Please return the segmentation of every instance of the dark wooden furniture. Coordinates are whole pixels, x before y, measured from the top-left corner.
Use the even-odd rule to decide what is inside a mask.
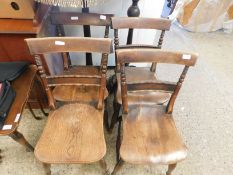
[[[83,13],[73,12],[52,12],[51,15],[51,23],[57,27],[58,35],[59,36],[66,36],[63,32],[63,25],[76,25],[87,26],[85,25],[92,26],[100,26],[104,27],[105,31],[103,31],[104,38],[108,38],[109,36],[109,30],[111,23],[111,17],[114,15],[110,14]],[[99,88],[94,86],[90,87],[86,87],[84,92],[83,87],[72,85],[70,86],[58,86],[53,90],[53,94],[56,100],[63,101],[78,101],[87,100],[91,101],[94,99],[98,99],[98,94],[97,96],[96,91]],[[70,65],[69,54],[65,53],[62,53],[63,57],[64,69],[62,72],[67,75],[73,74],[81,76],[83,75],[87,75],[91,76],[94,75],[99,74],[99,67],[95,66],[80,66]],[[108,96],[107,89],[105,92],[105,98]],[[85,98],[84,97],[85,94]]]
[[[31,54],[35,56],[36,63],[38,67],[49,101],[49,105],[52,110],[49,115],[47,123],[37,144],[35,150],[35,154],[38,159],[44,163],[47,170],[47,174],[51,173],[49,168],[52,163],[86,163],[99,162],[107,175],[107,169],[106,164],[103,158],[106,152],[106,146],[104,137],[103,126],[104,97],[106,82],[106,78],[108,55],[112,50],[112,44],[111,39],[105,39],[77,37],[50,37],[52,38],[28,39],[26,41],[29,47]],[[43,54],[56,52],[93,52],[102,53],[101,65],[97,73],[91,75],[87,74],[78,75],[74,74],[64,75],[45,75],[44,66],[41,60],[42,53]],[[78,102],[64,105],[58,108],[57,109],[56,100],[52,92],[52,87],[63,86],[67,86],[73,85],[82,87],[83,93],[83,98],[88,94],[85,94],[86,87],[93,86],[99,87],[95,92],[99,97],[88,102],[84,99]]]
[[[121,49],[134,48],[146,48],[161,49],[163,43],[163,39],[165,34],[165,31],[169,30],[171,25],[171,21],[167,19],[134,17],[129,18],[125,17],[112,17],[112,27],[114,30],[114,36],[115,50]],[[136,44],[123,45],[119,45],[119,41],[118,32],[119,29],[152,29],[161,31],[160,37],[157,45],[146,45],[142,44],[134,45]],[[156,70],[156,63],[152,63],[151,68],[145,67],[126,67],[127,81],[128,83],[144,81],[149,81],[153,82],[158,80],[157,79],[155,74]],[[150,93],[146,92],[146,93],[140,91],[138,92],[134,92],[128,94],[129,103],[139,104],[144,103],[155,103],[155,100],[159,104],[166,103],[170,96],[170,94],[168,93],[155,92],[151,91]],[[112,131],[119,115],[120,108],[122,103],[121,94],[120,78],[119,71],[119,65],[117,55],[115,59],[116,63],[117,91],[115,96],[114,109],[114,113],[112,117],[112,120],[110,125],[109,132],[113,132]]]
[[[32,65],[19,77],[11,83],[13,88],[16,92],[16,96],[6,119],[3,127],[0,131],[0,136],[4,136],[8,135],[9,136],[14,140],[24,146],[30,151],[34,151],[34,147],[30,145],[24,137],[17,129],[19,125],[20,121],[22,117],[23,110],[26,104],[30,94],[36,75],[37,70],[36,66]]]
[[[109,37],[109,30],[111,23],[111,18],[114,15],[110,14],[105,14],[89,13],[69,12],[51,12],[50,17],[51,15],[51,23],[56,26],[57,32],[57,36],[65,36],[65,34],[63,26],[66,25],[75,25],[84,26],[84,29],[89,28],[88,30],[90,30],[90,26],[100,26],[105,27],[105,31],[103,34],[104,37],[107,38]],[[68,67],[71,63],[70,59],[68,54],[63,53],[64,67],[66,69],[68,69]],[[92,65],[92,57],[90,53],[86,53],[86,65]],[[85,37],[90,37],[89,34],[85,36],[85,31],[84,34]]]
[[[166,174],[171,175],[172,170],[175,168],[177,163],[185,159],[187,153],[187,149],[182,140],[176,128],[172,113],[175,101],[190,66],[194,66],[197,59],[197,55],[188,53],[162,51],[148,48],[141,48],[137,49],[119,49],[115,51],[120,65],[121,73],[121,91],[123,107],[123,135],[122,142],[119,136],[118,139],[118,144],[121,143],[119,160],[113,171],[112,175],[115,175],[123,165],[124,161],[134,164],[167,164],[170,165]],[[153,82],[147,81],[135,83],[127,83],[127,76],[125,70],[125,63],[131,63],[133,62],[151,62],[184,65],[184,68],[177,83],[165,81]],[[128,103],[128,92],[133,91],[140,91],[156,90],[159,91],[171,92],[172,94],[167,105],[158,105],[155,101],[155,105],[142,104],[138,105]],[[118,127],[121,127],[120,123]]]

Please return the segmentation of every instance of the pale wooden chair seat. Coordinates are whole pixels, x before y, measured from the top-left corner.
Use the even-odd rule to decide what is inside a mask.
[[[131,104],[163,104],[167,102],[170,99],[171,95],[170,93],[154,91],[138,91],[134,92],[128,92],[128,103]],[[127,84],[134,83],[142,82],[144,81],[157,82],[157,78],[156,77],[155,72],[151,72],[149,66],[148,68],[142,67],[125,67],[126,79]],[[117,92],[117,102],[120,104],[122,104],[121,93],[121,87],[120,74],[117,74],[117,87],[118,85]]]
[[[69,85],[71,86],[56,86],[53,91],[54,98],[59,101],[65,101],[63,102],[74,101],[78,102],[80,101],[89,102],[98,101],[98,99],[99,97],[97,92],[99,91],[99,87],[95,86],[88,86],[88,87],[73,85]],[[88,66],[73,66],[68,69],[69,70],[64,71],[64,75],[78,75],[97,76],[97,75],[101,76],[100,72],[98,67]],[[104,98],[106,99],[108,95],[108,92],[106,88],[105,91]]]
[[[35,151],[35,156],[41,161],[47,163],[90,163],[95,162],[101,160],[104,156],[106,152],[106,147],[103,129],[103,110],[98,110],[94,107],[90,105],[77,103],[65,105],[50,113],[48,119],[47,123],[39,140],[36,146]]]
[[[187,149],[183,142],[176,128],[173,118],[171,114],[166,114],[166,106],[157,106],[153,107],[144,105],[130,105],[129,108],[128,114],[123,116],[123,137],[122,144],[120,150],[120,155],[123,160],[130,163],[135,164],[171,164],[176,163],[186,158],[187,154]]]

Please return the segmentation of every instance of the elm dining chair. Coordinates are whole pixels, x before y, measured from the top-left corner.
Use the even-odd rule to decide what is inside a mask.
[[[108,38],[109,36],[109,29],[111,24],[111,20],[112,14],[85,13],[73,12],[51,12],[51,24],[56,25],[57,31],[57,35],[61,37],[66,35],[65,34],[63,29],[63,25],[87,26],[98,26],[104,28],[105,28],[104,32],[104,38]],[[69,86],[59,86],[55,87],[54,91],[53,91],[55,99],[61,101],[67,102],[72,101],[78,101],[83,100],[83,88],[79,86],[71,85]],[[82,76],[83,74],[87,75],[92,76],[98,73],[99,67],[100,66],[93,66],[89,65],[87,66],[83,66],[71,65],[70,56],[69,58],[69,53],[63,51],[62,56],[63,54],[64,71],[63,73],[67,75],[74,74]],[[93,99],[98,99],[98,97],[95,92],[99,88],[94,86],[90,86],[85,88],[85,92],[86,98],[84,98],[88,101],[91,101]],[[105,92],[105,99],[108,95],[108,93],[106,89]]]
[[[112,17],[112,27],[114,30],[114,38],[115,50],[121,49],[134,48],[144,48],[161,49],[163,42],[164,36],[166,31],[170,30],[171,20],[160,18],[153,18],[133,17],[127,18],[129,17]],[[119,45],[119,39],[118,32],[123,29],[150,29],[157,30],[161,31],[159,39],[157,45],[136,44],[126,45]],[[146,80],[154,82],[157,81],[156,74],[155,76],[156,70],[156,64],[155,62],[149,67],[133,67],[129,66],[125,68],[126,73],[128,78],[127,77],[127,82],[138,82]],[[132,93],[129,93],[128,96],[129,103],[140,103],[151,102],[160,104],[165,103],[169,99],[170,95],[169,93],[153,92],[149,93],[141,92],[136,92]],[[120,108],[122,103],[121,96],[121,91],[119,69],[119,64],[118,59],[116,54],[115,59],[116,63],[117,90],[115,90],[114,112],[110,126],[109,131],[111,133],[114,127],[114,126],[118,119]]]
[[[175,168],[177,163],[185,159],[187,155],[187,149],[180,136],[173,120],[174,115],[172,114],[175,101],[179,92],[188,70],[190,66],[194,66],[197,59],[197,54],[164,51],[147,48],[140,48],[138,49],[118,49],[116,53],[120,67],[121,77],[121,83],[122,109],[123,113],[122,117],[123,123],[123,133],[122,140],[119,135],[117,143],[118,144],[119,160],[112,173],[114,175],[117,173],[125,162],[133,164],[163,164],[168,165],[167,175],[171,175],[171,173]],[[126,63],[132,63],[135,62],[151,62],[183,65],[184,68],[177,83],[165,81],[159,81],[155,82],[147,81],[134,83],[127,82],[127,76],[125,66]],[[131,91],[144,91],[147,90],[153,90],[169,92],[172,94],[167,104],[157,104],[157,101],[153,104],[135,104],[129,103],[128,93]],[[121,119],[119,125],[119,132],[121,125]]]
[[[30,52],[35,58],[43,84],[47,94],[51,110],[48,117],[48,120],[41,136],[35,148],[35,155],[44,165],[47,175],[51,174],[50,167],[51,164],[75,164],[75,163],[79,164],[99,162],[107,175],[108,171],[104,158],[106,151],[106,145],[104,136],[103,125],[104,94],[106,83],[106,78],[108,55],[112,50],[112,44],[111,39],[97,38],[71,37],[51,37],[49,38],[44,38],[26,39]],[[67,74],[51,76],[45,74],[43,62],[41,60],[42,55],[48,53],[57,53],[60,52],[93,52],[102,53],[101,65],[98,71],[91,75],[83,73],[82,75],[78,74]],[[72,85],[80,86],[84,91],[79,93],[83,97],[83,101],[61,104],[59,107],[52,91],[56,86],[69,86]],[[85,87],[89,86],[95,86],[99,88],[95,92],[98,98],[94,99],[90,102],[86,101]]]

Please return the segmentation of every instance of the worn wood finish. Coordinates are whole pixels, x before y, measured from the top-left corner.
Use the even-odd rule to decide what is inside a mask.
[[[99,94],[95,92],[99,92],[99,88],[101,87],[91,86],[86,86],[88,87],[82,86],[73,85],[71,86],[58,86],[54,88],[53,92],[52,92],[55,99],[59,101],[68,102],[93,102],[98,102],[99,96]],[[107,89],[104,90],[105,94],[104,95],[104,99],[106,99],[108,95]]]
[[[55,110],[55,100],[53,96],[52,92],[50,88],[51,86],[72,85],[78,85],[85,84],[97,86],[95,85],[102,86],[99,89],[99,98],[98,107],[100,110],[103,106],[104,98],[104,94],[106,79],[106,71],[107,67],[108,55],[112,50],[111,39],[104,38],[100,39],[96,38],[72,37],[61,37],[63,38],[55,37],[50,38],[34,39],[27,39],[26,41],[28,44],[31,53],[35,55],[36,63],[39,69],[40,74],[47,94],[49,102],[49,106]],[[87,71],[88,75],[70,75],[68,72],[68,75],[56,76],[47,76],[44,69],[40,54],[42,54],[50,52],[54,53],[61,52],[71,52],[69,51],[82,52],[82,51],[89,52],[98,52],[102,53],[101,65],[99,69],[99,73],[96,75],[89,75],[94,69],[90,69],[90,73]],[[58,40],[61,45],[56,45]],[[92,78],[94,82],[89,83]],[[75,73],[75,71],[70,71],[71,73]],[[48,45],[50,47],[43,47]]]
[[[143,81],[141,81],[140,77],[136,76],[127,76],[129,75],[133,75],[137,72],[137,68],[131,67],[127,67],[125,68],[126,74],[126,81],[128,85],[130,92],[129,90],[127,94],[128,100],[128,104],[155,104],[153,105],[159,104],[163,104],[167,102],[170,99],[171,93],[158,91],[153,90],[155,88],[149,88],[152,90],[145,89],[142,88],[144,88],[143,83]],[[154,72],[149,71],[149,68],[141,68],[141,73],[143,73],[144,74],[144,82],[149,82],[153,85],[159,82],[162,83],[162,82],[157,80],[154,74]],[[117,92],[116,99],[118,104],[122,104],[121,91],[120,75],[118,73],[117,78]],[[135,89],[131,89],[130,85],[134,85],[133,84],[138,85],[143,85],[141,86],[143,87],[139,88],[144,90]],[[174,84],[172,84],[170,90],[175,89]]]
[[[120,151],[120,155],[124,161],[135,164],[173,164],[178,162],[184,159],[187,155],[187,149],[182,140],[176,128],[175,124],[173,120],[173,116],[169,114],[166,114],[166,106],[152,106],[154,107],[143,105],[130,105],[128,115],[123,116],[123,138]]]
[[[32,55],[37,54],[46,54],[50,53],[67,52],[90,52],[107,53],[111,53],[112,51],[111,39],[103,38],[94,38],[74,37],[48,37],[44,38],[37,38],[25,39]]]
[[[106,148],[103,130],[103,110],[100,111],[91,105],[75,103],[77,104],[73,104],[65,105],[56,110],[51,112],[43,132],[36,146],[35,150],[35,154],[38,159],[43,162],[48,163],[90,163],[95,162],[100,160],[105,156]]]
[[[7,135],[11,134],[16,130],[19,125],[22,115],[23,110],[29,97],[30,93],[34,80],[37,70],[36,66],[32,65],[33,66],[29,66],[29,67],[22,75],[12,82],[12,86],[16,93],[16,95],[13,103],[6,119],[4,123],[4,125],[12,125],[12,128],[8,130],[0,130],[0,135]],[[19,120],[15,120],[17,115],[18,114],[20,115]]]
[[[166,51],[151,49],[144,48],[140,49],[126,49],[116,50],[118,61],[121,63],[128,63],[147,62],[167,63],[172,64],[177,64],[190,66],[194,66],[196,62],[198,56],[197,54],[180,52]]]
[[[134,17],[113,17],[112,20],[112,28],[115,29],[130,29],[128,28],[135,29],[150,29],[165,30],[169,30],[171,25],[171,20],[167,19],[159,18],[152,18]]]
[[[111,17],[115,16],[112,14],[106,14],[88,13],[70,12],[53,12],[49,15],[51,15],[51,20],[52,24],[57,25],[82,25],[101,26],[110,26],[111,24]]]

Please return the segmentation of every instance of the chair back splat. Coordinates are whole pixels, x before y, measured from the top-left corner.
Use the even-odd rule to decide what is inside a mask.
[[[167,106],[167,113],[170,114],[172,113],[174,104],[177,96],[184,80],[188,70],[190,66],[194,66],[196,62],[197,58],[196,54],[176,52],[164,51],[147,48],[143,48],[139,49],[118,49],[116,52],[118,60],[120,65],[121,77],[121,89],[123,109],[123,112],[127,114],[128,110],[128,106],[127,93],[129,91],[152,90],[163,91],[172,93],[172,94]],[[127,78],[125,74],[125,63],[137,63],[139,62],[147,62],[166,63],[171,64],[184,65],[184,68],[177,83],[165,81],[149,82],[137,82],[129,84],[125,83]]]
[[[162,18],[153,18],[133,17],[129,17],[131,18],[125,17],[112,17],[112,26],[111,26],[114,30],[114,39],[115,49],[122,48],[150,48],[161,49],[163,43],[163,39],[166,31],[170,30],[171,22],[171,20]],[[118,30],[120,29],[149,29],[160,30],[161,32],[157,45],[133,44],[131,45],[119,45],[119,41]],[[151,67],[151,71],[154,72],[156,71],[156,63],[152,63]],[[117,69],[119,72],[119,65],[117,62],[117,58],[116,56],[116,61]]]
[[[103,105],[104,97],[104,92],[106,84],[106,74],[107,70],[108,54],[112,52],[112,43],[111,39],[103,38],[95,38],[73,37],[50,37],[46,38],[42,38],[26,39],[30,52],[35,58],[43,84],[47,94],[49,102],[49,106],[53,109],[55,109],[55,99],[51,90],[51,88],[58,86],[68,86],[72,85],[85,86],[97,86],[101,88],[99,88],[98,109],[102,109]],[[53,76],[45,74],[44,67],[45,67],[42,55],[50,53],[61,53],[63,52],[93,52],[102,53],[101,65],[99,69],[100,74],[92,75],[79,75],[75,74],[71,75],[72,74],[66,75],[53,75]]]

